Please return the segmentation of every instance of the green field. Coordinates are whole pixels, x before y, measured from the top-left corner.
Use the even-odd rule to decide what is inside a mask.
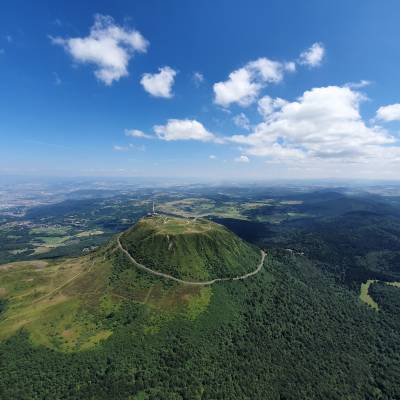
[[[30,230],[30,234],[33,235],[39,235],[58,236],[64,236],[68,234],[70,230],[68,227],[56,226],[49,226],[47,227],[35,227],[31,229]]]
[[[369,280],[365,283],[361,283],[360,296],[360,300],[374,309],[374,310],[378,311],[379,310],[379,306],[373,299],[369,294],[369,289],[371,285],[377,282],[376,280]]]
[[[203,217],[211,215],[228,218],[233,218],[246,219],[246,216],[242,214],[240,205],[234,202],[226,202],[222,204],[217,204],[214,200],[199,198],[185,198],[185,199],[168,202],[162,204],[158,206],[159,210],[166,213],[170,213],[184,217]]]
[[[362,301],[377,311],[379,310],[379,306],[377,302],[370,296],[369,292],[370,286],[380,281],[376,280],[369,280],[366,282],[361,284],[360,294],[359,296],[361,301]],[[395,287],[400,288],[400,282],[382,282],[387,285]]]
[[[105,331],[98,327],[90,318],[86,318],[82,308],[90,297],[88,292],[80,294],[75,289],[83,282],[87,282],[86,290],[91,291],[99,288],[99,276],[93,277],[92,272],[95,261],[86,258],[74,259],[56,263],[48,263],[44,261],[34,261],[8,264],[0,267],[1,288],[0,293],[7,301],[7,308],[0,322],[0,338],[4,339],[16,332],[19,328],[23,327],[29,331],[33,342],[66,351],[87,347],[95,344],[97,337],[104,337]],[[107,266],[98,263],[97,267],[101,266],[105,270]]]

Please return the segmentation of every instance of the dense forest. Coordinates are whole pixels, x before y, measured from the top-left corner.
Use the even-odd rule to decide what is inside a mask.
[[[46,399],[50,398],[81,399],[295,399],[303,398],[316,399],[393,399],[399,397],[400,389],[398,378],[400,369],[399,349],[400,335],[397,304],[390,297],[396,288],[376,287],[378,301],[382,303],[382,310],[377,313],[358,301],[357,297],[338,285],[303,257],[277,252],[268,259],[268,268],[254,278],[239,283],[223,283],[213,288],[212,300],[206,311],[193,320],[177,317],[164,324],[159,331],[151,334],[142,334],[148,317],[145,306],[127,302],[114,314],[109,316],[109,323],[119,327],[109,339],[90,351],[67,354],[31,345],[28,336],[22,331],[0,345],[0,395],[6,399]]]

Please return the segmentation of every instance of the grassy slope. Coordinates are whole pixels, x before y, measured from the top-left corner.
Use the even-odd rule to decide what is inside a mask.
[[[189,287],[164,281],[137,269],[127,259],[116,247],[116,243],[113,239],[108,245],[87,256],[62,260],[56,262],[36,261],[13,263],[0,266],[0,298],[3,310],[0,314],[0,341],[9,338],[23,328],[29,333],[29,337],[35,345],[41,345],[65,352],[72,352],[92,348],[100,341],[107,338],[124,323],[125,319],[117,317],[121,304],[146,305],[148,309],[148,318],[145,333],[153,333],[158,331],[161,325],[178,314],[188,319],[194,319],[206,309],[212,295],[212,290],[199,287]]]
[[[75,259],[69,259],[55,263],[49,263],[42,261],[34,261],[9,264],[0,268],[0,277],[2,297],[6,300],[6,308],[0,319],[0,339],[6,339],[21,328],[27,329],[35,343],[65,351],[72,351],[96,343],[97,339],[107,336],[110,332],[97,325],[94,319],[88,315],[87,311],[91,301],[99,302],[100,297],[96,292],[101,293],[105,288],[105,276],[109,270],[109,265],[102,263],[100,259],[92,259],[88,256]],[[97,268],[93,270],[95,264]]]
[[[259,262],[259,252],[252,246],[245,242],[222,226],[209,221],[201,220],[196,221],[178,218],[164,217],[157,216],[140,220],[136,225],[121,236],[121,242],[136,260],[153,269],[170,274],[178,278],[190,280],[204,280],[223,277],[234,277],[254,270]]]

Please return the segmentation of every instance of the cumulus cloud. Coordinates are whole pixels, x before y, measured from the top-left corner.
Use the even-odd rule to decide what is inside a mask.
[[[269,96],[263,96],[258,102],[258,112],[265,118],[275,111],[283,107],[287,102],[286,100],[280,98],[276,98],[274,99]]]
[[[315,42],[311,47],[304,51],[300,54],[299,62],[301,65],[305,65],[311,67],[311,68],[320,66],[324,57],[325,53],[325,49],[323,44],[319,42]]]
[[[159,68],[159,73],[152,74],[148,73],[143,74],[141,81],[141,83],[145,90],[150,94],[155,97],[171,98],[173,95],[172,88],[177,71],[176,71],[168,66],[164,66],[166,67]]]
[[[199,122],[195,120],[185,119],[182,120],[178,119],[169,119],[165,125],[158,125],[154,126],[154,131],[159,139],[167,141],[188,140],[196,140],[205,142],[218,141],[214,134],[210,132]]]
[[[209,159],[214,160],[218,158],[214,155],[209,155]]]
[[[270,83],[278,83],[282,81],[284,74],[287,68],[284,63],[270,60],[267,58],[260,58],[245,65],[245,66],[234,71],[229,74],[228,80],[216,83],[213,86],[215,97],[214,102],[223,107],[227,107],[234,103],[244,106],[248,106],[254,102],[263,88]]]
[[[364,97],[358,92],[352,90],[348,87],[330,86],[311,89],[306,92],[294,102],[290,102],[269,98],[263,100],[261,110],[266,119],[255,127],[249,135],[234,135],[228,139],[245,147],[245,153],[252,155],[287,160],[311,159],[361,160],[375,157],[388,149],[388,145],[395,142],[394,138],[379,126],[368,126],[363,120],[359,112],[359,107]],[[397,151],[392,146],[394,155]]]
[[[253,81],[252,74],[244,68],[242,68],[231,73],[228,80],[224,82],[219,82],[213,85],[215,96],[215,103],[222,106],[226,107],[233,103],[237,103],[243,106],[249,105],[254,101],[262,87],[260,84]]]
[[[235,162],[245,163],[249,163],[250,161],[248,157],[249,156],[243,155],[240,156],[234,159]]]
[[[239,127],[247,130],[250,129],[250,122],[246,115],[243,113],[241,113],[233,117],[233,121],[235,125]]]
[[[133,29],[127,29],[117,25],[111,16],[96,15],[94,23],[88,36],[72,38],[50,37],[52,43],[63,47],[67,53],[69,53],[76,62],[85,64],[86,63],[91,64],[95,66],[95,76],[101,81],[107,85],[109,85],[123,77],[128,76],[128,64],[135,52],[146,52],[149,43],[139,32]]]
[[[395,103],[397,104],[386,105],[388,106],[383,106],[378,109],[376,114],[376,118],[385,121],[400,121],[400,103]]]
[[[146,134],[142,131],[137,129],[125,129],[125,135],[129,137],[139,138],[143,138],[148,139],[153,138],[153,136]]]

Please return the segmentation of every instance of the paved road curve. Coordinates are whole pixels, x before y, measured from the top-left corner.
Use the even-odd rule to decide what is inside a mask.
[[[225,281],[234,281],[246,279],[252,276],[257,274],[262,268],[265,259],[266,253],[262,250],[260,250],[261,254],[261,258],[260,262],[255,270],[244,275],[231,278],[218,278],[208,281],[188,281],[177,278],[171,275],[153,270],[136,261],[126,249],[122,245],[120,241],[120,234],[117,237],[117,244],[121,251],[123,251],[130,261],[134,264],[139,268],[151,274],[168,279],[173,280],[180,283],[188,285],[201,286],[211,285],[218,282]]]

